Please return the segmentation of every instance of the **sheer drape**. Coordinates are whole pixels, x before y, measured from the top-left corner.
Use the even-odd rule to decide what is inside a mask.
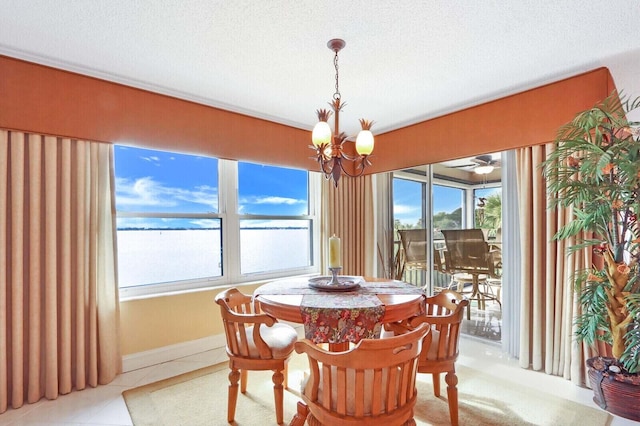
[[[589,351],[575,340],[573,323],[579,308],[571,282],[574,271],[591,265],[591,252],[587,249],[567,257],[567,247],[574,241],[554,241],[553,237],[557,230],[571,219],[571,209],[548,209],[547,189],[539,164],[545,160],[553,146],[548,144],[519,149],[516,153],[519,201],[522,263],[521,275],[520,358],[520,367],[544,370],[547,374],[560,375],[578,384],[584,383],[585,372],[584,361]]]
[[[110,382],[121,370],[119,344],[119,309],[114,256],[113,176],[112,171],[113,154],[111,145],[0,130],[0,286],[0,413],[43,398],[56,399],[58,395]]]
[[[334,234],[341,238],[343,268],[340,274],[349,275],[374,276],[374,264],[376,260],[374,218],[374,199],[372,178],[369,174],[355,178],[342,177],[337,188],[329,181],[324,181],[322,187],[323,230],[322,253],[327,253],[325,240]],[[326,257],[321,267],[326,274]]]

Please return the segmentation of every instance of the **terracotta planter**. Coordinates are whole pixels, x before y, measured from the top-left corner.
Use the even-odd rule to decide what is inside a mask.
[[[594,396],[593,401],[603,409],[613,414],[636,421],[640,421],[640,377],[613,373],[607,368],[614,362],[613,358],[597,357],[587,359],[588,373],[591,386],[594,392]]]

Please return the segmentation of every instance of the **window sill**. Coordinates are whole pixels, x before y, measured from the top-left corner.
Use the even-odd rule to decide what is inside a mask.
[[[119,302],[124,302],[174,296],[178,295],[212,291],[219,290],[223,290],[232,287],[240,288],[265,284],[276,280],[303,277],[310,277],[320,275],[317,273],[305,273],[278,277],[276,278],[266,278],[253,281],[241,282],[230,284],[228,283],[216,285],[210,285],[196,286],[184,289],[153,292],[145,294],[136,294],[121,296]]]

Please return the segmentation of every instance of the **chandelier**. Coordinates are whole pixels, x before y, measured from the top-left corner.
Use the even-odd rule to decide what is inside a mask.
[[[335,82],[335,92],[332,100],[329,104],[332,110],[320,109],[316,111],[319,121],[315,126],[312,133],[312,147],[316,152],[316,158],[322,171],[327,179],[332,179],[336,188],[342,172],[351,177],[356,177],[362,175],[366,166],[371,165],[368,159],[374,147],[374,137],[370,130],[373,122],[363,119],[359,119],[362,129],[355,140],[356,157],[348,154],[343,150],[345,142],[353,142],[353,138],[348,136],[339,130],[339,116],[341,109],[347,104],[342,102],[339,89],[338,52],[347,44],[341,39],[332,39],[326,45],[334,52]],[[334,129],[333,132],[327,122],[333,111],[334,117]],[[342,162],[346,160],[354,164],[346,167]],[[350,173],[348,169],[353,169],[355,173]]]

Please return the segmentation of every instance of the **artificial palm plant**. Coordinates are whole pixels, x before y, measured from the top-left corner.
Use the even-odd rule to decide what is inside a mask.
[[[543,172],[548,181],[548,189],[552,207],[573,208],[573,220],[559,230],[554,238],[558,240],[576,237],[576,242],[569,251],[576,251],[590,246],[602,259],[601,264],[575,273],[574,281],[582,310],[576,321],[578,338],[593,346],[598,339],[611,344],[613,356],[628,373],[640,373],[640,285],[638,261],[640,257],[640,228],[638,221],[640,204],[640,123],[628,121],[627,114],[640,106],[640,99],[621,101],[616,91],[592,108],[577,114],[573,120],[559,129],[555,143],[555,149],[543,164]]]

